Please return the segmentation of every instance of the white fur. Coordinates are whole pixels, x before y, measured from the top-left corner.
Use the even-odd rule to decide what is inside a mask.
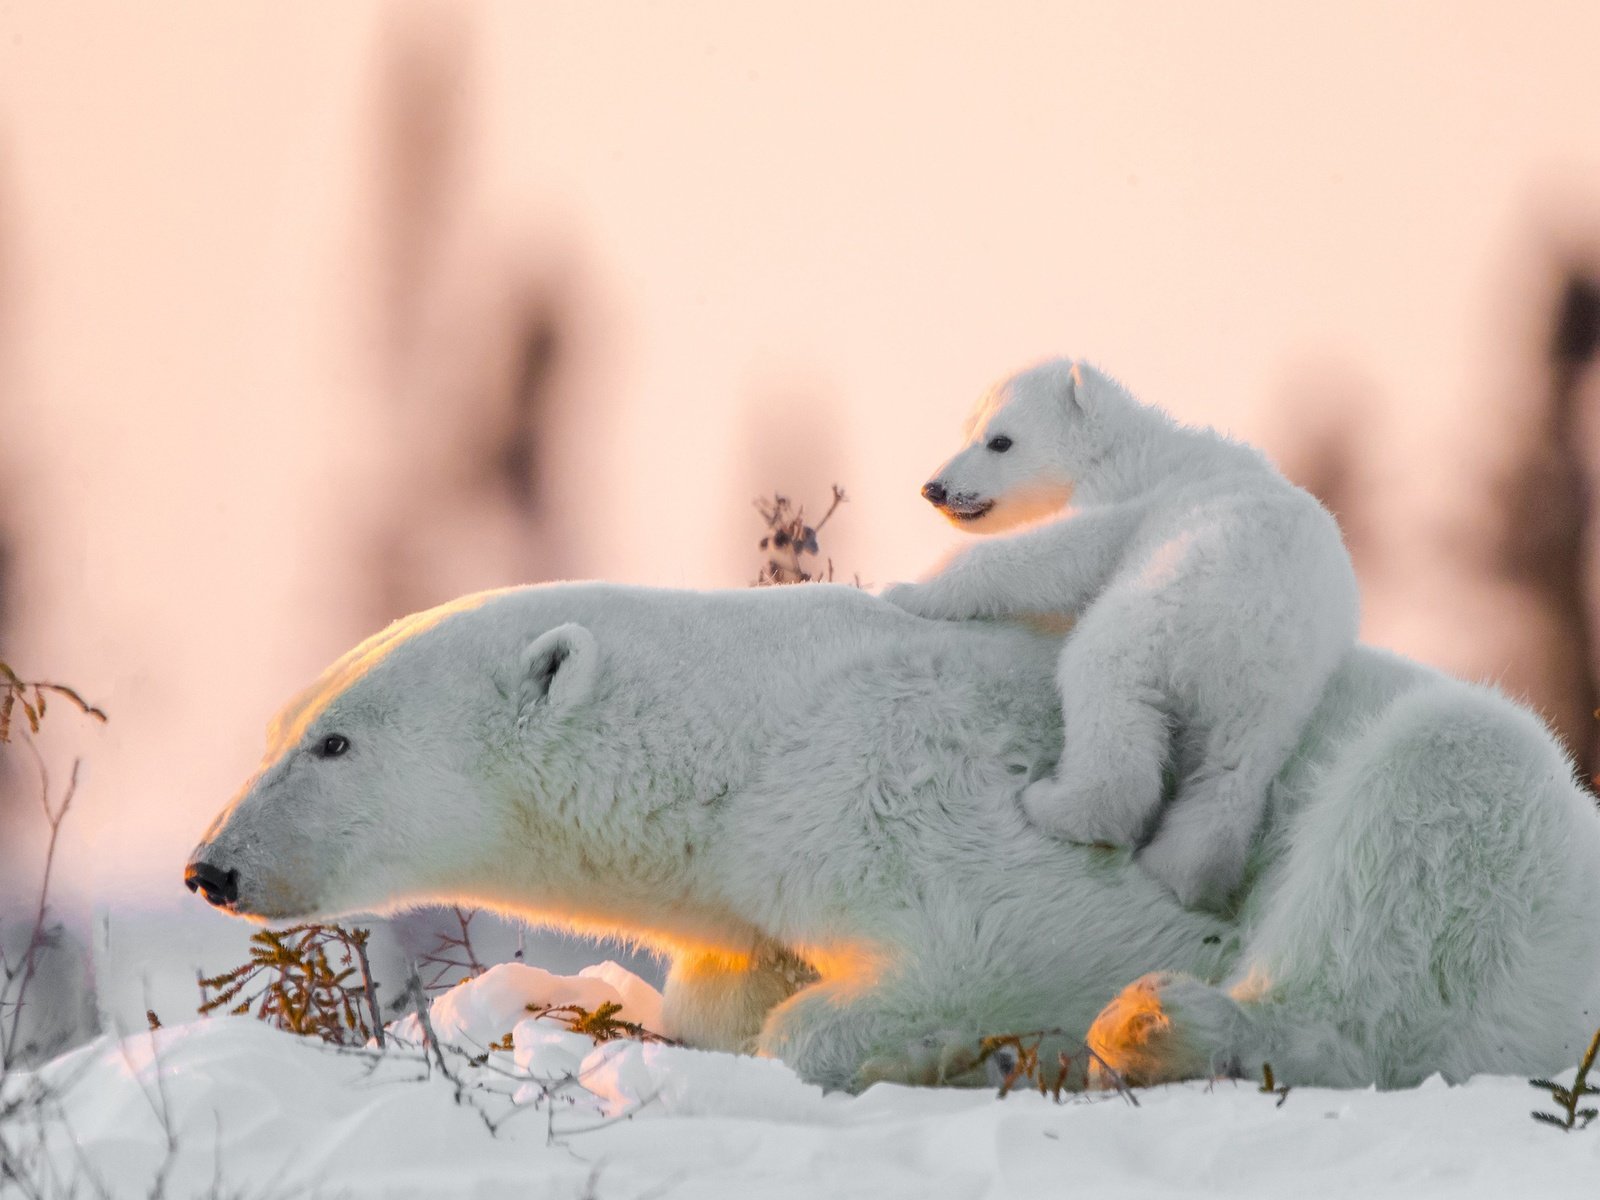
[[[926,583],[890,587],[884,598],[921,616],[950,619],[1035,613],[1078,616],[1058,667],[1067,742],[1055,775],[1032,784],[1023,805],[1039,825],[1074,841],[1141,848],[1138,861],[1187,903],[1220,908],[1236,891],[1264,809],[1266,792],[1337,663],[1357,637],[1359,595],[1337,524],[1313,497],[1289,483],[1259,453],[1208,430],[1179,426],[1091,367],[1062,360],[1024,371],[985,396],[970,424],[970,443],[936,474],[931,498],[965,530],[1001,531],[1076,499],[1078,509],[1046,526],[968,548]],[[1162,811],[1168,765],[1177,773],[1177,799]]]
[[[1112,1006],[1094,1032],[1107,1059],[1151,1078],[1270,1063],[1287,1083],[1411,1084],[1433,1072],[1551,1071],[1574,1062],[1600,1011],[1600,822],[1555,743],[1535,719],[1503,698],[1361,647],[1348,653],[1275,787],[1269,831],[1256,850],[1240,916],[1227,920],[1183,908],[1122,852],[1049,838],[1022,817],[1019,790],[1059,754],[1060,728],[1051,675],[1058,643],[1006,626],[921,621],[854,589],[824,585],[707,594],[565,583],[476,596],[397,624],[338,662],[275,723],[262,769],[214,824],[191,861],[238,874],[241,915],[289,921],[432,902],[478,903],[560,926],[632,936],[670,955],[665,1030],[705,1047],[764,1051],[831,1087],[882,1077],[976,1082],[969,1047],[979,1034],[1059,1028],[1076,1040],[1125,984],[1168,971],[1127,994],[1144,1004],[1139,1021]],[[318,759],[312,749],[335,731],[351,741],[343,757]]]

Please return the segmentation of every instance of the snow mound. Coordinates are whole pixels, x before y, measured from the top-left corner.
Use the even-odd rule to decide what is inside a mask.
[[[281,1033],[247,1017],[219,1017],[124,1038],[106,1037],[3,1083],[6,1097],[40,1085],[53,1094],[46,1108],[0,1126],[9,1162],[44,1167],[45,1195],[198,1195],[389,1197],[729,1197],[1060,1197],[1299,1196],[1470,1200],[1566,1193],[1600,1167],[1600,1127],[1567,1135],[1529,1120],[1529,1110],[1550,1105],[1521,1078],[1484,1077],[1454,1088],[1435,1080],[1410,1091],[1294,1089],[1284,1098],[1246,1082],[1197,1083],[1140,1091],[1138,1106],[1116,1096],[1073,1097],[1058,1105],[1036,1094],[920,1090],[880,1084],[860,1096],[824,1095],[777,1062],[624,1040],[600,1045],[525,1011],[525,1004],[620,1002],[647,1013],[651,998],[613,971],[565,978],[515,964],[494,970],[434,1001],[431,1019],[461,1042],[487,1046],[511,1029],[514,1051],[446,1051],[447,1075],[412,1046],[350,1051]]]
[[[825,1097],[819,1087],[804,1083],[782,1062],[656,1044],[617,1040],[594,1048],[582,1064],[579,1076],[585,1089],[594,1094],[611,1116],[653,1106],[663,1113],[681,1116],[719,1116],[811,1122],[831,1120],[844,1096]]]
[[[578,978],[597,980],[615,989],[622,1005],[621,1017],[648,1030],[659,1032],[662,1028],[662,997],[659,991],[637,975],[613,961],[606,961],[595,965],[582,968],[578,973]]]
[[[612,961],[582,969],[577,976],[562,976],[522,963],[500,963],[479,976],[465,980],[429,1003],[429,1017],[434,1033],[442,1043],[480,1051],[501,1040],[528,1016],[529,1007],[576,1006],[592,1012],[609,1003],[621,1006],[617,1018],[654,1030],[660,1027],[662,997],[651,985]],[[387,1027],[399,1040],[416,1045],[422,1041],[420,1021],[413,1012]]]
[[[512,1095],[517,1104],[536,1103],[542,1094],[566,1081],[576,1083],[585,1077],[585,1062],[596,1046],[590,1037],[561,1028],[549,1020],[529,1017],[519,1022],[513,1029],[513,1067],[526,1078]],[[597,1112],[604,1106],[597,1098],[594,1106]],[[583,1095],[586,1100],[590,1095],[585,1087]]]

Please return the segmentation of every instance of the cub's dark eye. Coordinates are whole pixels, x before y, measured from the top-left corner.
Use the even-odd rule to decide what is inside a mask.
[[[1012,445],[1012,439],[1004,435],[1000,435],[990,439],[987,444],[987,449],[996,452],[1002,453],[1008,450]]]
[[[349,749],[350,743],[346,737],[336,734],[325,737],[315,748],[314,752],[318,757],[327,758],[338,757],[344,754]]]

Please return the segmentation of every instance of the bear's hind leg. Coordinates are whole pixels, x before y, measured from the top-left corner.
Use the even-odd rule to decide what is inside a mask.
[[[1537,717],[1487,689],[1445,680],[1402,695],[1338,753],[1289,829],[1288,851],[1260,886],[1231,994],[1252,1017],[1262,1054],[1285,1082],[1340,1086],[1410,1086],[1436,1071],[1455,1081],[1475,1072],[1544,1073],[1575,1064],[1600,1017],[1600,929],[1600,827],[1591,796],[1574,784],[1569,761]]]

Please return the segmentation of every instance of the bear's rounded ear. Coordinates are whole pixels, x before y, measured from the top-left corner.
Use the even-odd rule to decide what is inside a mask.
[[[573,622],[554,628],[534,639],[524,648],[520,658],[519,719],[526,722],[542,707],[554,711],[582,702],[592,694],[597,676],[599,655],[595,637],[584,627]]]

